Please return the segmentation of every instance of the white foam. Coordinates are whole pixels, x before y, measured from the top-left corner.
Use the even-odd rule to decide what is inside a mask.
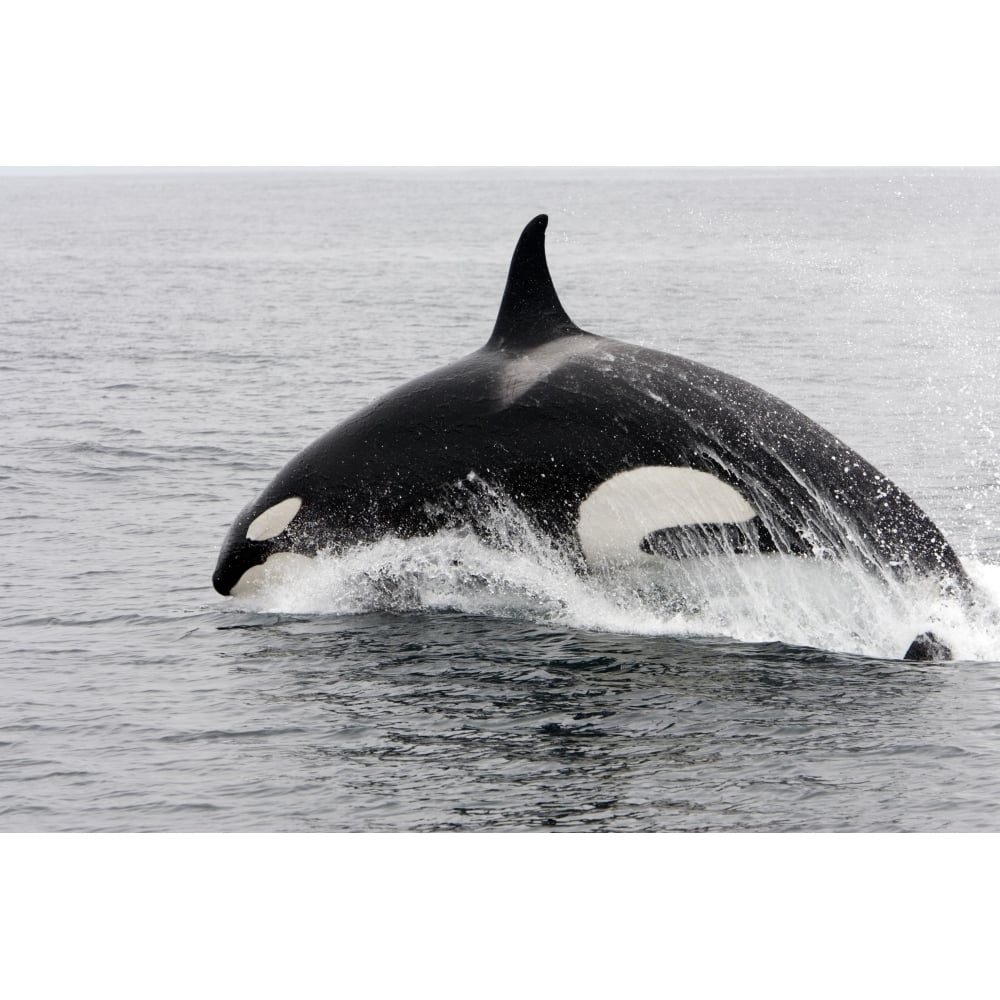
[[[777,642],[899,660],[915,636],[929,628],[952,647],[957,660],[1000,660],[1000,566],[966,563],[985,596],[973,606],[945,594],[933,579],[890,585],[848,562],[768,555],[666,560],[617,572],[582,574],[550,541],[527,532],[525,523],[510,515],[499,549],[462,530],[411,540],[389,538],[336,555],[321,554],[311,561],[302,556],[265,565],[239,597],[244,606],[255,610],[305,614],[354,614],[373,610],[414,611],[452,610],[471,615],[501,616],[575,629],[651,635],[730,637],[743,642]]]

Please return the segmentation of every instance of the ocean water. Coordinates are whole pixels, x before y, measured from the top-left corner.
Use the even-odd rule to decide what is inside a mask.
[[[1000,172],[965,170],[717,170],[331,171],[0,178],[0,379],[3,416],[0,623],[0,829],[10,831],[567,831],[1000,830],[1000,346]],[[734,582],[710,565],[694,581],[695,605],[663,601],[657,581],[581,578],[540,538],[501,554],[459,533],[377,545],[318,560],[309,575],[242,602],[215,595],[209,579],[228,524],[295,452],[389,388],[482,346],[492,329],[512,249],[524,223],[547,211],[549,264],[564,307],[582,328],[686,356],[747,379],[785,399],[847,442],[908,492],[950,539],[983,592],[975,609],[954,605],[930,586],[884,587],[840,565],[773,559]],[[915,665],[900,659],[911,638],[930,626],[955,648],[956,663]]]

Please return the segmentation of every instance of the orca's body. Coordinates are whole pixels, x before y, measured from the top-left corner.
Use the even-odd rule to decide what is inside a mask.
[[[213,582],[222,594],[238,592],[260,575],[265,562],[286,560],[394,535],[408,537],[463,523],[476,527],[486,498],[500,496],[516,504],[540,530],[558,539],[590,566],[653,558],[687,558],[722,552],[740,556],[766,551],[813,556],[855,556],[876,572],[899,578],[927,573],[965,589],[970,585],[958,559],[940,531],[908,496],[851,449],[795,409],[749,383],[688,360],[583,332],[566,316],[551,281],[544,252],[545,215],[527,225],[515,251],[493,336],[483,348],[454,363],[401,386],[317,440],[289,463],[234,523],[222,548]]]

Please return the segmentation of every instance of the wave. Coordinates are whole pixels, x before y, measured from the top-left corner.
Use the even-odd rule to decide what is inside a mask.
[[[1000,661],[1000,565],[968,560],[964,563],[979,590],[972,602],[925,578],[901,582],[879,578],[851,560],[819,559],[777,554],[727,555],[672,560],[651,556],[633,565],[602,572],[581,573],[577,561],[531,527],[523,518],[509,511],[494,523],[486,541],[467,530],[449,530],[427,537],[404,539],[387,537],[372,545],[269,565],[256,591],[234,603],[245,610],[307,615],[445,611],[531,621],[563,628],[654,636],[726,638],[748,643],[775,642],[884,659],[900,659],[916,635],[931,629],[951,647],[957,660]]]

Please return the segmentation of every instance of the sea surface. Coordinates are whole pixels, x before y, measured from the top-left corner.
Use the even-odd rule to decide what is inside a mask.
[[[0,830],[17,831],[997,831],[1000,815],[1000,172],[976,170],[420,170],[129,173],[0,178],[0,484]],[[950,539],[981,589],[975,608],[955,604],[932,586],[885,587],[832,563],[772,559],[735,583],[707,570],[696,609],[657,598],[658,589],[579,575],[538,539],[503,554],[458,533],[323,556],[309,577],[242,602],[216,595],[209,581],[227,526],[288,459],[326,430],[391,388],[483,345],[491,330],[520,228],[546,211],[550,268],[565,309],[583,329],[687,356],[763,386],[835,433],[908,492]],[[911,639],[929,626],[953,646],[956,662],[917,664],[900,659]]]

